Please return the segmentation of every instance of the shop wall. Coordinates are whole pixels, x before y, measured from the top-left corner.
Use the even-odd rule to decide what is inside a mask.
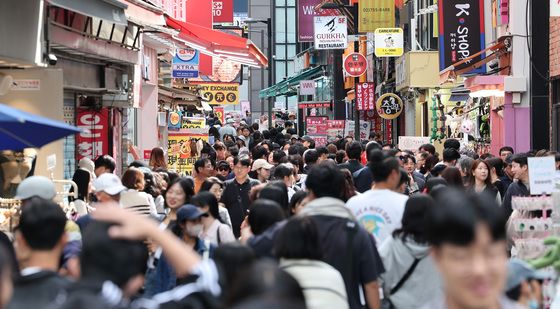
[[[158,128],[157,121],[158,97],[157,86],[149,85],[146,84],[142,86],[142,95],[141,99],[142,108],[137,110],[138,116],[138,124],[136,128],[138,140],[138,146],[139,155],[143,156],[144,150],[150,150],[158,145]]]
[[[550,56],[550,76],[555,77],[560,75],[560,17],[550,17],[549,29],[550,33],[549,35],[550,41],[549,58]]]
[[[29,69],[25,70],[1,70],[0,72],[11,76],[15,79],[35,79],[40,81],[40,90],[32,91],[10,91],[6,94],[0,97],[0,102],[27,112],[35,114],[56,120],[63,121],[63,75],[62,70],[56,69]],[[38,153],[37,163],[35,171],[36,175],[50,176],[47,172],[46,159],[48,155],[55,154],[57,158],[57,165],[53,175],[57,179],[61,179],[63,174],[63,142],[62,140],[48,144],[41,148]]]

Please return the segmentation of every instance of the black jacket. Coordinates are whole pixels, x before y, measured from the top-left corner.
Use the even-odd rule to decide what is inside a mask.
[[[357,191],[361,193],[365,192],[371,188],[373,181],[373,177],[370,169],[366,164],[366,166],[359,170],[353,173],[353,177],[355,186]]]
[[[363,168],[363,165],[357,160],[351,159],[344,163],[338,164],[338,167],[341,169],[345,168],[349,170],[352,174],[353,173]]]
[[[222,202],[228,210],[232,224],[232,229],[236,237],[240,237],[240,227],[247,213],[250,203],[249,194],[252,187],[261,183],[257,180],[248,178],[244,184],[239,184],[234,178],[225,182],[225,186],[221,200]]]
[[[504,197],[502,206],[506,212],[508,217],[510,216],[513,211],[512,206],[512,197],[517,196],[527,196],[531,195],[529,190],[523,183],[519,181],[515,181],[510,184],[506,192],[505,197]]]
[[[7,306],[7,309],[29,309],[46,308],[53,304],[57,296],[65,291],[70,285],[71,281],[60,276],[55,272],[43,270],[29,275],[19,277],[14,283],[14,291],[13,296],[10,302]]]

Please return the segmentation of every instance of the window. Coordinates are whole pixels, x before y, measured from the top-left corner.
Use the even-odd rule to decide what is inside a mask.
[[[293,59],[296,54],[297,39],[296,18],[296,0],[278,0],[274,2],[274,19],[275,27],[274,31],[275,53],[275,82],[277,83],[294,74],[294,68]]]

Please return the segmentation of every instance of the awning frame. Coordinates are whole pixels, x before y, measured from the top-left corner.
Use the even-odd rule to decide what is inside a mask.
[[[299,81],[312,78],[323,72],[323,65],[310,68],[298,74],[294,75],[267,88],[263,89],[259,92],[259,98],[275,97],[281,95],[289,95],[297,93],[296,91],[289,91],[292,90],[288,87],[294,87],[299,84]]]

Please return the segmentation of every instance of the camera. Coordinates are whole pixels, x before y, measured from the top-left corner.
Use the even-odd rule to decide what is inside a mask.
[[[45,58],[48,62],[48,64],[53,66],[57,64],[58,59],[57,58],[54,54],[50,53],[46,54],[45,53]]]

